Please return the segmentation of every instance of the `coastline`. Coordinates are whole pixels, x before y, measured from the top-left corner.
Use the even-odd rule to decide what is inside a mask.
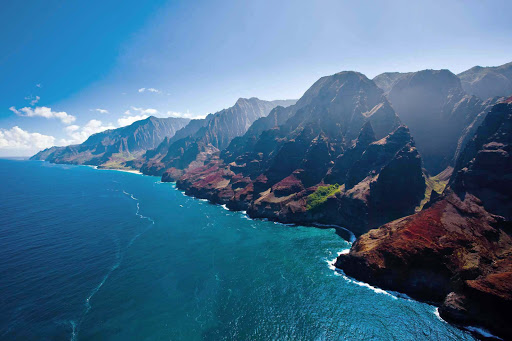
[[[376,293],[388,296],[395,300],[400,299],[411,300],[424,303],[431,305],[434,309],[432,313],[439,319],[448,324],[451,324],[474,335],[478,338],[504,340],[493,334],[488,330],[480,326],[462,325],[448,322],[441,317],[438,312],[439,306],[430,302],[415,299],[410,297],[406,294],[397,291],[387,290],[356,279],[345,274],[343,270],[335,266],[335,262],[338,256],[342,254],[347,254],[356,238],[352,231],[343,227],[337,225],[316,223],[308,223],[302,224],[281,222],[277,220],[273,220],[266,218],[251,217],[246,211],[229,208],[226,204],[219,203],[207,198],[201,198],[186,193],[186,190],[179,188],[175,182],[167,182],[175,185],[174,188],[185,196],[205,202],[215,206],[219,206],[225,210],[240,213],[247,219],[258,221],[270,221],[276,224],[287,226],[305,226],[323,229],[332,228],[336,230],[338,235],[344,240],[350,244],[348,248],[344,248],[338,252],[334,259],[325,259],[329,269],[333,271],[336,275],[341,277],[346,281],[355,285],[366,288]],[[102,168],[92,165],[75,165],[89,167],[98,170],[105,170],[116,171],[140,175],[146,175],[139,171],[135,170],[108,168]],[[349,240],[339,234],[340,229],[349,235]],[[35,160],[37,161],[48,162],[43,160]]]
[[[85,166],[93,168],[93,169],[106,171],[107,170],[113,171],[117,171],[129,173],[140,175],[146,175],[141,172],[137,170],[124,169],[112,168],[100,168],[99,166],[89,165],[78,165],[81,166]]]

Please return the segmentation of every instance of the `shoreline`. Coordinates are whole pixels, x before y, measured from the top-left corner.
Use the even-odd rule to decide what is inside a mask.
[[[108,171],[108,170],[112,171],[116,171],[130,173],[140,175],[146,175],[141,172],[136,170],[125,169],[109,168],[100,168],[99,166],[89,165],[77,165],[80,166],[86,166],[97,170]]]
[[[227,207],[226,204],[217,203],[207,198],[202,198],[187,194],[185,190],[178,188],[175,182],[160,182],[174,184],[174,189],[180,192],[185,196],[216,206],[228,211],[241,213],[244,218],[256,221],[267,221],[286,226],[299,226],[319,228],[321,229],[332,228],[337,231],[342,230],[349,235],[349,241],[337,233],[341,238],[350,244],[350,248],[345,248],[338,252],[336,257],[333,260],[325,259],[328,268],[333,271],[336,275],[341,277],[346,281],[355,285],[366,288],[375,293],[388,296],[395,300],[400,299],[411,300],[427,304],[434,308],[433,314],[443,322],[454,325],[478,338],[487,338],[499,340],[504,340],[493,334],[483,327],[479,326],[463,325],[452,323],[443,319],[438,313],[439,305],[429,302],[412,298],[406,294],[397,291],[387,290],[356,279],[346,275],[343,270],[335,266],[335,261],[339,255],[348,253],[353,243],[357,237],[348,229],[337,225],[314,223],[300,225],[296,223],[291,224],[265,218],[252,218],[246,211],[240,210],[234,210]],[[152,176],[158,178],[158,176],[142,174],[142,172],[135,170],[108,168],[102,168],[92,165],[73,165],[76,166],[84,166],[99,170],[105,170],[116,171],[140,175]],[[35,160],[37,161],[48,162],[44,160]]]

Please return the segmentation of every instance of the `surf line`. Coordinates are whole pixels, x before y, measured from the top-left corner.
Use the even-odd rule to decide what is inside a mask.
[[[78,334],[82,323],[85,317],[92,307],[90,301],[93,297],[101,288],[105,283],[113,272],[120,266],[123,256],[126,251],[137,239],[154,225],[155,221],[151,218],[140,214],[140,204],[139,199],[134,196],[134,195],[123,190],[122,192],[136,202],[136,210],[135,215],[142,220],[146,220],[150,223],[148,227],[133,237],[132,238],[123,252],[121,252],[121,248],[119,240],[115,240],[116,246],[116,261],[114,264],[105,275],[99,284],[92,290],[88,296],[85,301],[85,307],[78,321],[71,320],[70,322],[72,329],[71,341],[77,340]]]

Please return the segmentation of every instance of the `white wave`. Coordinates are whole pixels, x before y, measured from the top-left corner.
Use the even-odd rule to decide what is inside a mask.
[[[345,280],[350,283],[352,283],[362,287],[365,287],[376,293],[386,295],[391,297],[394,299],[398,299],[398,297],[391,293],[387,291],[373,286],[369,284],[364,282],[358,281],[345,275],[343,270],[336,268],[334,264],[337,258],[342,254],[348,253],[350,249],[343,249],[337,253],[337,255],[334,259],[330,260],[326,259],[329,269],[333,270],[336,274],[340,276]]]
[[[503,340],[503,339],[499,337],[494,335],[487,330],[483,328],[479,327],[471,326],[466,326],[465,329],[471,332],[473,332],[479,334],[484,337],[489,338],[493,338],[499,340]]]
[[[296,226],[296,224],[292,223],[283,223],[275,221],[273,223],[277,225],[292,226]]]
[[[444,319],[443,320],[439,313],[439,309],[437,306],[434,310],[434,314],[440,321],[447,322]]]
[[[229,207],[228,209],[226,204],[224,204],[219,206],[223,207],[222,208],[229,211]]]
[[[341,270],[337,269],[337,271],[340,271],[342,277],[347,281],[351,283],[353,283],[362,287],[365,287],[376,293],[381,294],[383,294],[389,296],[394,299],[398,299],[399,298],[395,296],[387,291],[373,286],[367,283],[355,280],[355,279],[350,278],[344,274]]]
[[[84,318],[91,309],[92,307],[90,301],[94,296],[101,288],[105,283],[112,273],[120,266],[122,258],[119,241],[117,239],[115,242],[117,246],[116,249],[116,261],[113,265],[105,275],[99,284],[91,291],[89,295],[85,300],[85,308],[82,313],[80,319],[76,322],[72,320],[70,322],[72,329],[71,341],[75,341],[78,336],[79,330]]]
[[[90,302],[94,295],[98,292],[108,279],[113,272],[120,266],[123,257],[123,253],[121,253],[121,249],[120,244],[118,240],[116,240],[116,261],[102,279],[100,283],[91,291],[89,295],[85,300],[85,308],[78,322],[70,321],[72,327],[72,331],[71,340],[73,341],[77,339],[80,327],[84,318],[92,307]],[[140,206],[139,199],[132,194],[122,190],[122,193],[128,196],[133,200],[136,201],[136,210],[135,215],[139,217],[140,219],[149,221],[151,224],[145,229],[134,236],[132,238],[124,251],[128,248],[143,234],[156,223],[152,218],[140,214]]]
[[[72,321],[69,321],[71,325],[72,329],[72,333],[71,340],[72,341],[76,340],[77,335],[76,328],[76,322],[74,320],[70,320]]]
[[[149,221],[151,224],[144,230],[137,234],[133,237],[132,238],[128,244],[127,247],[129,247],[143,234],[150,228],[155,224],[155,221],[150,217],[140,214],[140,204],[138,199],[134,195],[123,190],[123,193],[128,196],[132,199],[136,201],[136,210],[135,215],[139,217],[140,219]]]
[[[326,259],[324,260],[327,262],[329,269],[330,269],[336,272],[336,274],[339,274],[335,271],[337,270],[335,266],[334,265],[337,259],[341,254],[345,254],[349,252],[350,249],[348,248],[346,249],[344,249],[338,252],[336,257],[333,259],[332,260]]]

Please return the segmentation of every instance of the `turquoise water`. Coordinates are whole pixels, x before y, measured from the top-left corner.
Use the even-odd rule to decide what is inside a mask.
[[[0,220],[0,339],[41,340],[275,340],[474,340],[471,335],[452,326],[437,318],[433,306],[398,297],[353,281],[332,270],[327,263],[350,245],[332,229],[287,226],[270,222],[249,220],[241,212],[230,212],[219,206],[185,196],[171,184],[159,182],[157,178],[115,171],[96,170],[90,167],[57,165],[32,161],[0,160],[1,195]]]

